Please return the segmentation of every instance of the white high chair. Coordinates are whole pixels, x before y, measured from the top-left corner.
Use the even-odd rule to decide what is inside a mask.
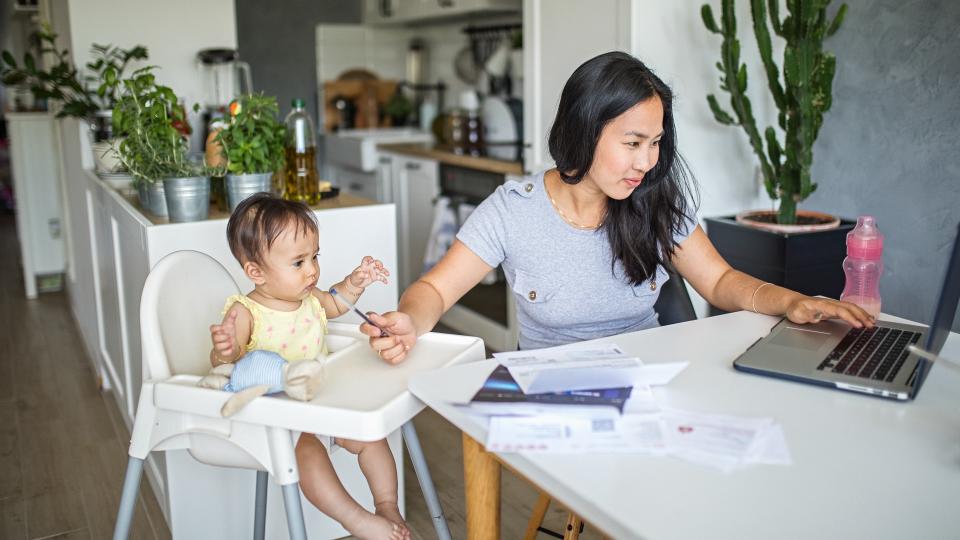
[[[329,323],[327,374],[321,395],[310,402],[300,402],[281,396],[259,397],[233,416],[223,419],[219,410],[232,393],[196,387],[197,380],[209,371],[209,325],[217,321],[225,298],[240,291],[228,272],[213,258],[195,251],[178,251],[163,258],[150,273],[144,285],[140,308],[144,377],[129,448],[129,458],[114,533],[114,540],[128,537],[144,461],[150,452],[185,449],[198,461],[208,464],[257,470],[254,524],[254,539],[264,539],[268,473],[281,486],[291,540],[306,539],[294,449],[294,432],[319,433],[356,440],[371,441],[381,439],[400,427],[439,539],[451,538],[412,420],[426,406],[407,391],[407,378],[415,372],[484,358],[484,346],[479,338],[438,334],[424,334],[406,361],[396,367],[385,364],[366,344],[366,338],[353,324]]]

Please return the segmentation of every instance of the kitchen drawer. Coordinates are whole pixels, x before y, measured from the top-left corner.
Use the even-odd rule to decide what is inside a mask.
[[[335,170],[336,180],[342,191],[349,193],[356,196],[365,198],[379,202],[385,202],[386,195],[381,188],[376,172],[366,172],[340,167]]]

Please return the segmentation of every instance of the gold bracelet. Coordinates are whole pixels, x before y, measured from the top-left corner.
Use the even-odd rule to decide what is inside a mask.
[[[756,301],[757,294],[763,286],[770,285],[772,284],[768,282],[764,282],[758,286],[753,293],[751,302],[752,306],[752,310],[755,314],[760,312],[757,310],[755,301]]]

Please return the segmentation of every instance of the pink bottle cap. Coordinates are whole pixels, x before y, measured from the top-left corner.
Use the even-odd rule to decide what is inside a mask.
[[[874,216],[862,216],[858,218],[856,227],[846,235],[846,239],[847,253],[850,257],[859,259],[880,260],[882,256],[884,235],[879,231]]]

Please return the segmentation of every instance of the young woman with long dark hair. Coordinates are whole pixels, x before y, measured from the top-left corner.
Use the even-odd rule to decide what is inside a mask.
[[[370,344],[386,362],[401,362],[420,334],[430,331],[442,315],[491,270],[501,265],[516,300],[521,349],[541,348],[650,328],[659,325],[653,306],[668,275],[664,267],[674,268],[711,304],[727,311],[746,309],[786,317],[799,324],[837,317],[857,327],[873,325],[870,316],[858,306],[830,299],[809,297],[753,278],[728,266],[696,222],[692,182],[677,151],[672,91],[639,60],[623,52],[610,52],[582,63],[565,84],[549,139],[549,149],[557,167],[504,184],[478,207],[460,230],[454,243],[438,264],[404,291],[397,311],[371,317],[392,335],[381,338],[379,331],[366,323],[360,328],[371,337]]]

